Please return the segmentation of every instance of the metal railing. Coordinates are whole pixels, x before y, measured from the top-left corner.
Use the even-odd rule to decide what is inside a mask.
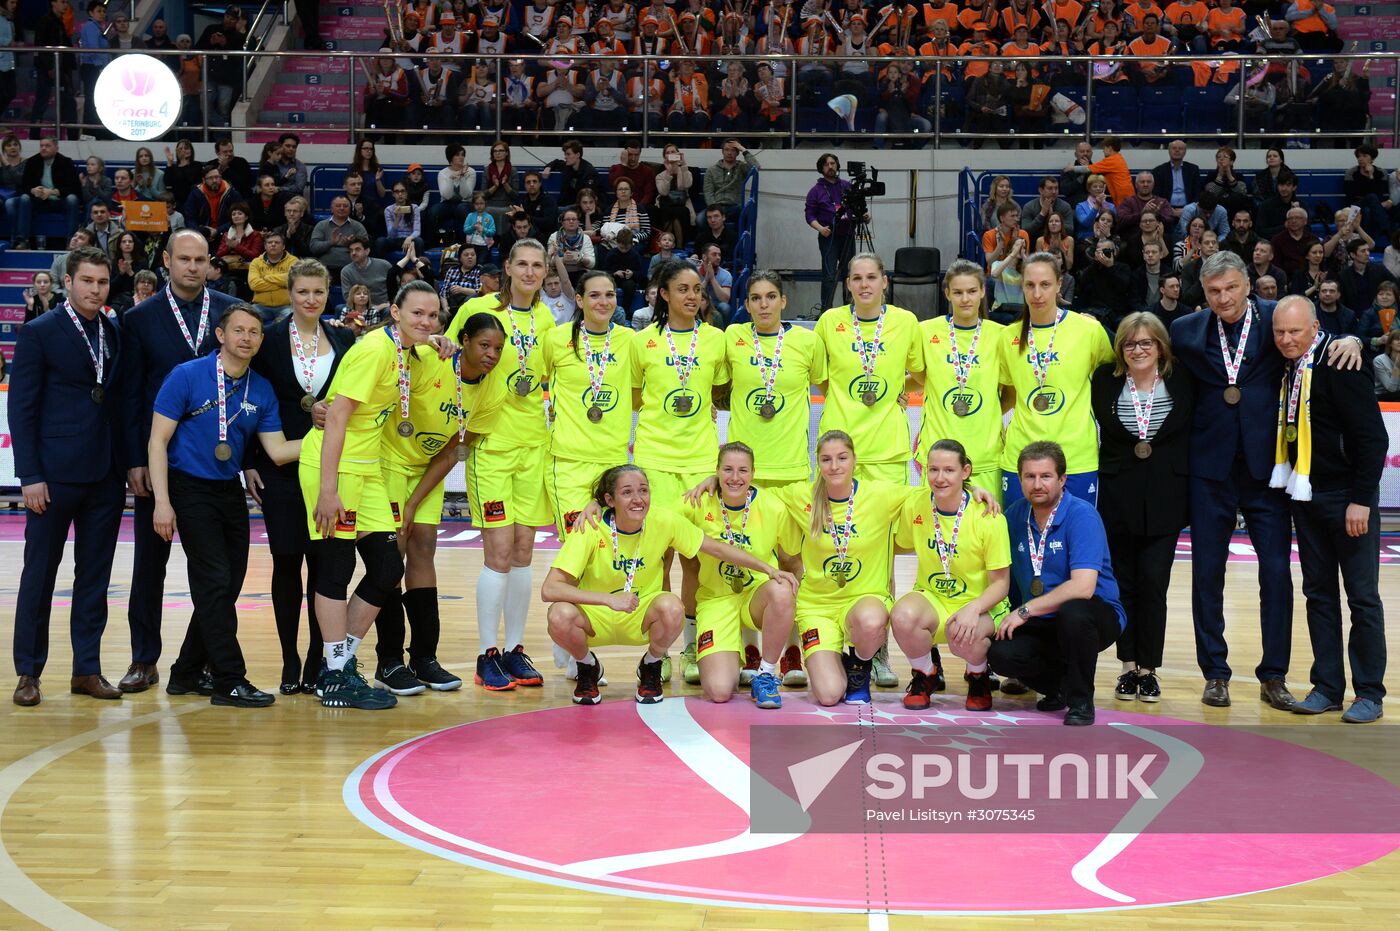
[[[349,67],[344,121],[331,123],[299,122],[298,128],[391,136],[406,142],[464,132],[565,138],[587,132],[638,140],[650,147],[653,134],[662,133],[667,141],[711,139],[720,131],[757,140],[772,140],[795,148],[804,139],[860,144],[891,140],[924,142],[931,139],[934,148],[971,141],[1060,142],[1098,136],[1114,130],[1095,124],[1095,91],[1108,86],[1095,78],[1094,66],[1118,63],[1121,69],[1149,62],[1185,68],[1196,62],[1239,63],[1239,76],[1224,86],[1238,89],[1255,69],[1293,62],[1316,65],[1344,60],[1368,67],[1383,60],[1400,64],[1400,52],[1231,56],[1216,58],[1201,55],[1133,56],[1045,56],[1002,58],[979,56],[921,57],[874,56],[848,60],[826,56],[772,55],[709,56],[696,62],[737,61],[783,67],[787,112],[785,127],[687,131],[668,129],[660,101],[646,103],[639,114],[629,103],[626,129],[588,128],[570,125],[558,130],[506,125],[502,105],[506,66],[520,54],[436,55],[447,65],[459,61],[466,72],[483,61],[495,61],[493,121],[476,125],[372,127],[365,122],[362,82],[379,52],[341,51],[328,52],[231,50],[217,51],[145,50],[145,55],[199,57],[201,65],[201,123],[206,138],[209,132],[209,56],[238,57],[269,61],[310,57],[323,61],[345,61]],[[946,91],[971,82],[944,78],[945,67],[994,61],[1012,69],[1017,64],[1084,67],[1083,85],[1052,85],[1051,90],[1082,91],[1085,122],[1056,132],[978,131],[946,130],[942,114]],[[839,83],[843,65],[865,65],[871,75],[890,62],[916,63],[931,73],[924,81],[932,80],[931,132],[854,131],[828,126],[807,130],[801,127],[800,66],[805,63],[822,64]],[[1323,132],[1320,128],[1278,131],[1249,129],[1244,105],[1236,104],[1233,128],[1189,132],[1179,128],[1115,133],[1129,139],[1233,140],[1240,149],[1250,140],[1379,140],[1375,127]],[[643,88],[649,88],[654,76],[668,73],[675,57],[629,56],[621,61],[630,69],[640,66]],[[1385,134],[1392,147],[1400,148],[1400,94],[1391,89],[1393,124]],[[65,127],[97,132],[101,127],[62,121],[61,108],[55,106],[54,127],[61,133]],[[53,55],[61,73],[62,55],[74,55],[75,49],[45,47],[31,50],[35,55]],[[288,127],[284,122],[266,126],[251,124],[229,128],[243,132],[282,131]],[[576,54],[565,59],[578,66],[614,58],[608,55]],[[61,100],[63,73],[55,83],[55,101]],[[542,117],[550,108],[541,100],[538,109]],[[542,53],[527,58],[548,62]],[[422,60],[431,56],[396,56]],[[817,111],[825,115],[824,100]]]

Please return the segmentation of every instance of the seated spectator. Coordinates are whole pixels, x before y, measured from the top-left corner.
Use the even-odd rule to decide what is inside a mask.
[[[339,310],[335,324],[353,330],[357,339],[367,329],[376,325],[383,316],[384,311],[376,310],[371,303],[371,293],[366,285],[355,285],[345,294],[346,300]]]
[[[1276,285],[1280,282],[1287,282],[1289,279],[1284,269],[1274,263],[1274,254],[1272,245],[1268,241],[1260,239],[1256,243],[1251,258],[1247,265],[1247,271],[1252,286],[1257,290],[1257,282],[1260,277],[1271,277]]]
[[[1323,331],[1333,336],[1360,335],[1360,321],[1357,313],[1349,306],[1343,303],[1344,299],[1343,292],[1336,280],[1328,278],[1320,286],[1315,303],[1319,323]]]
[[[882,74],[879,83],[879,106],[874,129],[876,136],[874,148],[884,148],[886,133],[931,132],[932,124],[918,112],[922,85],[910,64],[907,73],[905,63],[895,61],[889,63]],[[900,141],[896,141],[896,146],[900,147]]]
[[[1388,331],[1381,337],[1379,345],[1380,354],[1376,356],[1373,363],[1376,394],[1381,401],[1400,401],[1400,330],[1393,329]]]
[[[225,274],[226,270],[224,259],[216,256],[210,259],[206,273],[206,288],[232,297],[237,297],[237,289],[234,281]]]
[[[979,209],[982,221],[983,231],[994,229],[998,226],[1000,209],[1005,204],[1014,202],[1012,196],[1012,184],[1009,178],[1003,175],[995,178],[992,183],[991,192]]]
[[[445,250],[443,254],[443,266],[439,289],[443,300],[443,307],[451,311],[459,307],[466,301],[481,294],[481,270],[478,264],[478,251],[474,246],[464,245],[456,248],[455,255],[448,255],[453,250]]]
[[[1205,30],[1210,8],[1203,0],[1176,0],[1164,9],[1167,22],[1163,26],[1163,32],[1172,37],[1177,44],[1181,54],[1189,53],[1204,54],[1207,46]]]
[[[570,278],[576,278],[582,271],[596,267],[596,258],[594,244],[581,227],[580,213],[577,208],[570,207],[565,209],[561,217],[560,229],[548,238],[547,252],[562,259],[565,268]]]
[[[525,212],[541,235],[547,236],[554,232],[558,224],[558,205],[554,198],[542,190],[542,179],[539,171],[529,170],[523,174],[524,196],[518,198],[515,210]]]
[[[1218,5],[1209,12],[1206,19],[1207,31],[1210,48],[1215,52],[1244,52],[1248,50],[1245,40],[1246,20],[1244,10],[1234,7],[1233,0],[1218,0]]]
[[[289,310],[290,304],[287,287],[290,268],[299,258],[286,251],[285,237],[280,232],[270,231],[262,236],[263,253],[249,264],[247,280],[253,303],[259,307],[266,325],[274,322]]]
[[[285,132],[278,137],[278,153],[276,161],[272,163],[277,172],[279,190],[290,196],[305,195],[309,179],[309,173],[306,165],[297,158],[300,141],[298,134]]]
[[[135,273],[133,280],[133,288],[129,293],[113,298],[109,296],[109,307],[120,316],[132,307],[154,295],[159,286],[159,279],[154,271],[144,269]]]
[[[496,243],[496,250],[499,255],[508,255],[516,242],[523,239],[541,239],[541,235],[532,224],[528,215],[518,211],[509,215],[509,226],[506,230],[498,232]],[[477,254],[489,256],[489,251],[484,247],[480,247]]]
[[[1078,277],[1077,292],[1077,303],[1080,309],[1096,317],[1111,331],[1116,331],[1117,325],[1132,309],[1132,274],[1127,266],[1118,260],[1118,247],[1110,240],[1100,240],[1089,255],[1089,259]]]
[[[347,293],[354,285],[362,284],[370,289],[372,307],[380,311],[390,303],[387,281],[393,267],[387,260],[372,257],[368,237],[357,234],[349,237],[347,244],[347,252],[350,261],[339,270],[339,277],[342,293]]]
[[[284,208],[290,197],[278,190],[275,178],[269,174],[259,176],[257,191],[252,200],[248,202],[250,212],[251,222],[255,229],[267,231],[281,225],[284,220]]]
[[[1383,253],[1383,266],[1390,275],[1400,282],[1400,228],[1390,230],[1389,243]]]
[[[1124,239],[1129,238],[1136,233],[1143,212],[1150,211],[1156,215],[1166,229],[1172,228],[1175,224],[1174,210],[1166,199],[1154,193],[1155,181],[1151,172],[1143,171],[1136,176],[1134,194],[1117,205],[1117,234]]]
[[[591,188],[584,188],[579,192],[578,203],[575,205],[580,217],[580,230],[593,241],[596,249],[602,236],[600,232],[603,221],[603,213],[597,192]]]
[[[543,169],[542,176],[546,181],[554,171],[560,171],[562,175],[558,203],[563,204],[577,204],[581,196],[581,191],[586,188],[596,191],[602,188],[602,180],[594,166],[583,158],[583,145],[577,140],[571,139],[564,142],[561,148],[564,158],[551,161]]]
[[[234,283],[238,296],[245,299],[249,296],[247,285],[248,265],[263,252],[261,234],[249,224],[249,211],[246,203],[239,202],[230,206],[228,223],[219,230],[215,254],[224,260],[226,274]]]
[[[173,192],[177,203],[183,204],[192,190],[201,182],[203,165],[196,160],[192,143],[185,139],[179,139],[172,150],[168,146],[165,151],[167,165],[163,172],[164,188]]]
[[[256,180],[254,173],[247,160],[237,155],[232,139],[227,136],[222,136],[215,140],[215,161],[219,167],[221,178],[239,192],[251,190]],[[279,178],[279,185],[282,180],[276,171],[272,170],[273,175]]]
[[[1316,105],[1318,130],[1333,133],[1362,131],[1369,125],[1371,88],[1369,78],[1365,72],[1358,73],[1355,59],[1334,59],[1334,70],[1313,90],[1312,98]],[[1317,144],[1324,147],[1343,148],[1349,143],[1343,139],[1320,140]]]
[[[497,140],[491,144],[490,159],[484,173],[483,192],[486,198],[487,208],[498,221],[504,218],[509,208],[513,206],[518,198],[515,176],[515,169],[512,163],[509,144],[502,140]]]
[[[1286,164],[1284,150],[1271,146],[1266,152],[1266,167],[1255,174],[1253,184],[1253,195],[1257,203],[1261,203],[1277,193],[1278,179],[1285,175],[1293,177],[1296,192],[1296,176]]]
[[[363,225],[349,217],[350,207],[349,200],[343,196],[338,196],[331,201],[331,217],[317,223],[313,229],[309,242],[309,253],[325,265],[333,277],[339,278],[342,270],[351,260],[349,245],[353,239],[359,239],[368,244],[370,239]]]
[[[1147,309],[1159,294],[1159,286],[1161,278],[1172,271],[1165,257],[1165,251],[1158,240],[1148,240],[1142,244],[1142,264],[1132,268],[1131,301],[1132,309]]]
[[[1075,266],[1081,270],[1091,261],[1099,243],[1105,240],[1111,240],[1117,249],[1121,250],[1123,243],[1114,236],[1115,216],[1110,210],[1104,209],[1094,221],[1086,236],[1079,237],[1076,243],[1076,253]]]
[[[1106,211],[1114,216],[1116,225],[1116,206],[1109,197],[1106,179],[1102,175],[1092,174],[1085,180],[1086,198],[1075,208],[1076,226],[1077,233],[1081,238],[1086,235],[1096,222],[1101,213]]]
[[[288,252],[300,258],[312,255],[310,243],[314,225],[305,220],[310,207],[304,197],[294,197],[285,203],[283,207],[284,222],[274,229],[283,234]]]
[[[89,156],[86,160],[86,170],[81,179],[81,199],[85,209],[90,207],[92,203],[98,201],[109,202],[114,188],[112,180],[106,174],[105,161],[97,156]]]
[[[1288,293],[1305,296],[1316,303],[1317,295],[1323,281],[1327,279],[1330,273],[1327,267],[1323,245],[1314,238],[1305,255],[1303,265],[1290,277]]]
[[[148,269],[148,263],[146,254],[135,233],[122,231],[110,241],[109,254],[111,261],[111,283],[110,290],[113,295],[128,295],[133,293],[136,273]]]
[[[1141,32],[1137,37],[1129,42],[1127,49],[1128,53],[1144,59],[1141,63],[1136,63],[1130,77],[1136,85],[1154,85],[1170,77],[1170,68],[1166,63],[1149,61],[1151,57],[1171,54],[1175,52],[1172,41],[1160,32],[1161,21],[1159,14],[1148,12],[1139,24]]]
[[[1084,184],[1089,172],[1079,173],[1076,169],[1089,167],[1093,160],[1093,148],[1089,142],[1082,140],[1076,143],[1074,151],[1074,162],[1061,173],[1059,186],[1062,197],[1075,207],[1084,200],[1087,194]]]
[[[626,178],[618,178],[615,187],[616,200],[604,216],[604,223],[618,223],[631,230],[638,241],[650,242],[651,231],[649,214],[645,208],[634,199],[632,183]]]
[[[407,186],[401,181],[394,184],[392,191],[394,203],[384,209],[383,218],[386,230],[385,236],[376,242],[376,251],[382,258],[395,251],[408,251],[410,245],[414,246],[417,252],[424,253],[428,250],[422,235],[421,212],[418,204],[409,202]]]
[[[453,126],[453,104],[459,97],[463,81],[461,71],[447,66],[439,57],[429,57],[426,66],[416,69],[412,77],[414,95],[410,107],[414,125],[437,130],[447,130]]]
[[[1108,193],[1115,205],[1134,194],[1133,180],[1125,159],[1121,154],[1121,140],[1116,135],[1106,135],[1099,143],[1103,155],[1102,159],[1087,166],[1075,164],[1067,166],[1066,170],[1085,175],[1098,174],[1104,178]]]
[[[114,212],[119,216],[124,217],[125,203],[138,200],[140,196],[135,188],[132,171],[126,168],[119,168],[114,171],[113,180],[114,187],[110,200]]]
[[[615,236],[614,247],[606,251],[603,258],[602,267],[613,275],[617,288],[621,293],[621,302],[619,306],[624,315],[630,311],[640,287],[644,286],[647,280],[646,273],[646,263],[638,248],[638,241],[634,237],[631,230],[624,229]]]
[[[542,104],[543,109],[553,115],[553,125],[549,127],[557,132],[574,128],[574,115],[582,108],[585,89],[579,79],[578,72],[568,66],[568,62],[556,61],[554,65],[563,67],[551,67],[543,76],[535,92]]]
[[[367,180],[361,172],[351,168],[346,174],[343,183],[344,194],[350,205],[349,217],[363,226],[372,239],[387,235],[384,212],[384,204],[379,198],[373,184],[366,184]]]
[[[752,107],[752,95],[750,83],[744,72],[744,66],[742,62],[730,60],[726,65],[724,77],[716,89],[718,96],[715,105],[714,129],[719,132],[729,132],[747,127],[750,122],[749,112]]]
[[[1200,280],[1201,266],[1205,259],[1219,251],[1219,243],[1214,230],[1207,229],[1202,236],[1200,255],[1196,258],[1184,263],[1180,271],[1182,286],[1181,302],[1190,310],[1196,310],[1205,306],[1205,295]]]
[[[398,261],[392,264],[386,273],[385,290],[391,299],[403,285],[415,280],[422,280],[436,288],[437,280],[430,261],[418,255],[416,246],[413,240],[408,240],[408,246]]]
[[[54,288],[52,275],[47,271],[42,270],[33,274],[30,287],[26,288],[23,293],[25,309],[24,322],[27,323],[62,303],[63,299],[58,291]]]
[[[1178,232],[1183,235],[1193,217],[1199,216],[1205,219],[1207,229],[1215,233],[1218,241],[1228,236],[1230,231],[1229,215],[1223,206],[1219,205],[1215,194],[1203,187],[1199,192],[1196,200],[1184,207],[1178,218]]]
[[[1185,307],[1179,300],[1181,292],[1181,280],[1178,272],[1170,271],[1160,277],[1158,283],[1158,300],[1147,307],[1147,311],[1157,316],[1167,328],[1177,319],[1191,312],[1190,308]]]
[[[781,123],[791,112],[783,76],[776,74],[774,66],[767,62],[761,62],[756,68],[756,80],[753,86],[753,93],[758,106],[757,124],[763,128],[770,128]]]
[[[707,207],[705,212],[706,226],[697,232],[693,244],[696,255],[702,255],[705,247],[710,244],[719,245],[724,263],[732,263],[735,247],[737,243],[737,234],[725,224],[725,213],[720,207]],[[1019,208],[1015,209],[1019,220]]]
[[[486,193],[478,191],[474,194],[472,200],[472,210],[465,218],[463,228],[463,242],[487,250],[495,244],[496,230],[495,219],[488,209]]]
[[[1390,184],[1385,171],[1373,163],[1379,154],[1377,148],[1369,143],[1363,143],[1354,150],[1356,164],[1347,169],[1343,177],[1343,191],[1347,203],[1360,208],[1363,228],[1373,236],[1384,233],[1390,229],[1390,212],[1395,205],[1390,198]]]
[[[1341,302],[1348,308],[1367,308],[1373,304],[1377,286],[1380,282],[1393,280],[1381,265],[1369,263],[1371,246],[1365,241],[1359,238],[1347,243],[1346,250],[1349,261],[1335,274],[1339,285]]]
[[[49,271],[50,276],[55,288],[59,293],[63,293],[63,287],[66,270],[67,253],[79,248],[93,245],[94,241],[93,233],[86,229],[79,226],[67,240],[67,251],[60,251],[55,255]]]
[[[1360,334],[1369,348],[1380,351],[1383,338],[1392,331],[1400,304],[1400,284],[1390,281],[1384,281],[1377,285],[1374,305],[1361,315]]]
[[[1297,42],[1301,49],[1309,51],[1338,52],[1342,50],[1343,44],[1337,33],[1337,19],[1334,6],[1321,0],[1296,0],[1288,6],[1283,18],[1292,25]]]
[[[694,261],[709,300],[712,313],[711,322],[722,329],[729,319],[733,279],[729,271],[722,267],[722,258],[719,245],[712,242],[702,248]]]
[[[1046,176],[1039,183],[1039,196],[1022,206],[1021,219],[1021,226],[1033,240],[1039,237],[1045,232],[1048,216],[1058,215],[1061,221],[1061,230],[1071,230],[1075,224],[1075,209],[1070,203],[1059,196],[1060,187],[1058,178]]]
[[[229,222],[229,209],[236,203],[246,203],[242,195],[222,179],[217,162],[210,162],[205,165],[200,185],[192,190],[183,209],[185,220],[191,226],[200,230],[211,243],[217,242],[218,230]]]
[[[630,183],[632,198],[641,209],[646,210],[651,208],[657,196],[656,170],[641,161],[641,144],[629,142],[622,151],[620,161],[611,167],[608,174],[608,183],[615,193],[619,181],[624,179]]]
[[[1252,260],[1256,245],[1264,240],[1253,232],[1253,218],[1252,209],[1246,205],[1234,209],[1232,216],[1231,229],[1229,234],[1221,244],[1222,248],[1233,252],[1248,264]]]
[[[1003,76],[1003,63],[997,59],[986,65],[986,73],[970,78],[967,85],[964,103],[966,111],[964,130],[967,135],[975,137],[980,134],[1005,133],[1010,123],[1010,82]],[[973,150],[982,148],[985,140],[973,137],[968,144]],[[1002,141],[1002,148],[1010,148],[1010,141]],[[970,64],[967,69],[969,74],[974,66]],[[962,50],[961,54],[973,54]]]
[[[710,129],[709,99],[709,87],[707,78],[696,71],[694,60],[684,59],[676,67],[670,91],[671,104],[667,112],[667,128],[674,132],[702,132]]]
[[[1263,238],[1272,239],[1285,229],[1288,212],[1294,208],[1303,209],[1296,197],[1297,187],[1297,178],[1291,170],[1286,169],[1277,179],[1273,193],[1257,201],[1256,218],[1256,230]]]
[[[1223,205],[1232,216],[1239,210],[1243,208],[1252,210],[1253,203],[1249,196],[1245,181],[1235,171],[1236,152],[1229,146],[1222,146],[1217,149],[1215,157],[1216,165],[1215,171],[1203,180],[1203,190],[1212,193],[1219,204]]]
[[[1314,246],[1319,247],[1321,258],[1326,259],[1326,250],[1308,227],[1306,209],[1301,206],[1293,206],[1286,211],[1283,229],[1269,240],[1274,252],[1276,262],[1291,279],[1306,263]],[[1280,187],[1281,192],[1288,190],[1287,179]]]
[[[693,184],[693,176],[682,152],[674,143],[667,143],[663,150],[663,169],[655,178],[657,196],[653,210],[656,229],[668,231],[675,242],[687,241],[692,237],[695,220],[693,207],[690,200],[690,191]],[[707,174],[718,169],[718,165],[711,168]],[[724,144],[727,151],[732,140]]]
[[[1051,212],[1042,227],[1042,234],[1036,238],[1033,252],[1046,252],[1059,257],[1062,273],[1073,271],[1075,255],[1075,240],[1066,230],[1065,221],[1059,212]]]
[[[1024,297],[1022,272],[1024,261],[1029,253],[1029,241],[1024,231],[1016,228],[1019,223],[1019,212],[1014,205],[1004,205],[1001,225],[995,230],[986,231],[983,242],[988,262],[988,277],[991,281],[992,317],[999,322],[1007,322],[1019,314],[1024,304]]]
[[[1370,247],[1374,247],[1374,241],[1362,225],[1360,208],[1354,207],[1344,207],[1334,213],[1334,224],[1335,232],[1324,243],[1324,249],[1328,259],[1329,267],[1334,272],[1341,269],[1347,262],[1347,245],[1355,240],[1360,239]]]
[[[428,234],[434,243],[454,242],[471,208],[471,198],[476,182],[476,170],[467,164],[465,147],[455,142],[446,146],[445,153],[448,163],[437,175],[437,184],[440,200],[428,208],[426,219]]]
[[[571,324],[574,318],[577,305],[576,298],[569,275],[563,266],[561,258],[556,254],[553,258],[552,266],[546,270],[539,298],[550,310],[556,325],[563,326]]]
[[[111,215],[107,202],[103,201],[94,201],[89,208],[89,216],[90,222],[86,228],[93,234],[95,247],[108,252],[123,229],[121,221]]]
[[[634,330],[641,331],[653,321],[655,304],[657,299],[658,289],[656,285],[649,285],[646,290],[645,305],[634,312],[632,316],[631,325]]]
[[[1201,240],[1206,228],[1205,220],[1199,216],[1194,216],[1187,227],[1186,237],[1173,244],[1173,268],[1179,271],[1186,262],[1196,258],[1200,255]]]

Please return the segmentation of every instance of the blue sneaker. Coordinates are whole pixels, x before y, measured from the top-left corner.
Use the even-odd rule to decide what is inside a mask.
[[[872,661],[868,660],[861,660],[852,653],[845,653],[841,658],[847,674],[847,685],[844,703],[849,704],[869,704],[871,700],[870,680]]]
[[[757,707],[763,709],[774,709],[781,708],[782,702],[779,692],[779,681],[776,675],[772,673],[759,672],[754,675],[750,684],[752,700],[756,703]]]
[[[1364,698],[1357,698],[1347,710],[1341,716],[1342,721],[1348,723],[1371,723],[1383,717],[1383,710],[1380,702]]]
[[[519,686],[541,686],[543,681],[541,674],[533,665],[529,656],[525,653],[521,644],[517,644],[515,647],[501,655],[500,662],[501,667]]]
[[[502,655],[497,648],[493,647],[478,656],[474,682],[489,691],[499,691],[512,690],[516,688],[516,682],[505,669],[502,664]]]
[[[1291,709],[1295,714],[1316,715],[1336,711],[1340,711],[1342,707],[1340,703],[1330,700],[1314,689],[1303,699],[1295,703]]]

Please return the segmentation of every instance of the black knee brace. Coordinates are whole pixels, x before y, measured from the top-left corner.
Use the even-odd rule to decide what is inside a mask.
[[[403,578],[404,568],[402,557],[398,550],[396,533],[376,532],[368,534],[355,543],[365,567],[365,574],[355,589],[355,596],[375,607],[381,607]]]
[[[316,594],[338,601],[345,601],[355,566],[355,541],[340,539],[321,539],[312,541],[311,550],[315,553],[317,570],[314,589]]]

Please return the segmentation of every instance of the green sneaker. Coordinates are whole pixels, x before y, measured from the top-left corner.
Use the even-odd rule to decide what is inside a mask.
[[[888,644],[880,648],[873,659],[873,676],[874,684],[882,688],[894,688],[898,686],[899,682],[898,678],[889,665],[889,659]]]
[[[324,707],[353,708],[364,710],[383,710],[394,707],[398,699],[391,693],[371,687],[359,671],[356,659],[351,657],[345,668],[339,671],[327,670],[322,680],[322,703]]]
[[[685,683],[697,686],[700,682],[700,672],[698,663],[696,646],[692,644],[686,647],[682,652],[683,666],[683,676]]]

